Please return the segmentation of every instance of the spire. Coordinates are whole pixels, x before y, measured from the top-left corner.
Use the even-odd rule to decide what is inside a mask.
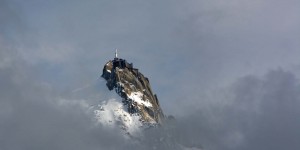
[[[118,58],[117,49],[115,51],[115,58]]]

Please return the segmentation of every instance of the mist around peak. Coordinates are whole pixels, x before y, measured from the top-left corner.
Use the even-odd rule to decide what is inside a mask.
[[[0,0],[0,150],[19,150],[28,149],[32,150],[49,149],[77,150],[122,149],[168,149],[168,143],[178,143],[182,145],[170,145],[180,149],[184,147],[214,150],[242,150],[265,149],[280,150],[284,149],[299,150],[299,140],[299,98],[300,57],[299,46],[300,2],[295,0],[275,1],[265,0],[191,1],[168,0],[164,1],[91,1],[85,2],[74,0],[71,4],[69,0],[53,1],[38,1]],[[128,141],[122,132],[116,132],[118,128],[107,128],[97,122],[93,108],[100,104],[110,104],[108,100],[120,97],[114,92],[108,92],[104,80],[98,80],[104,65],[109,58],[113,58],[114,48],[119,48],[119,54],[131,62],[150,79],[153,92],[157,94],[162,109],[166,116],[173,115],[175,119],[167,127],[144,131],[144,139]]]

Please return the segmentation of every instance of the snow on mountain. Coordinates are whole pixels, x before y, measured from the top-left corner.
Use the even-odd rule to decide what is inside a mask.
[[[120,129],[126,134],[132,136],[139,136],[141,131],[141,129],[145,127],[140,120],[141,120],[141,117],[137,115],[133,115],[129,113],[128,112],[125,107],[123,103],[115,99],[109,99],[111,100],[100,102],[102,103],[94,107],[94,112],[97,122],[106,127],[111,128],[116,128],[116,127]]]

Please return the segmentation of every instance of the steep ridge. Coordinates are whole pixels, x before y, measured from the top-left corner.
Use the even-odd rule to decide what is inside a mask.
[[[122,102],[125,107],[127,107],[127,110],[130,115],[137,115],[141,117],[140,121],[144,124],[151,124],[155,125],[155,124],[159,125],[163,123],[164,117],[163,111],[160,107],[159,102],[156,95],[152,91],[150,84],[149,79],[142,74],[137,68],[133,68],[133,64],[128,62],[124,59],[118,58],[117,55],[114,59],[107,62],[104,66],[102,76],[107,82],[106,84],[109,90],[115,90],[118,95],[122,98]]]
[[[102,126],[116,131],[120,130],[124,138],[126,139],[138,149],[170,149],[179,150],[183,149],[190,150],[202,150],[201,146],[197,143],[192,143],[183,139],[181,139],[181,135],[178,135],[176,123],[176,119],[172,116],[165,116],[160,106],[158,98],[153,92],[148,78],[143,75],[137,68],[134,68],[132,63],[128,63],[125,59],[118,58],[116,53],[115,58],[106,63],[103,68],[101,83],[104,89],[104,95],[109,95],[106,97],[102,97],[101,103],[91,107],[91,110],[94,112],[96,121]],[[112,92],[106,92],[106,88],[107,88]],[[103,82],[106,82],[106,86],[103,84]]]

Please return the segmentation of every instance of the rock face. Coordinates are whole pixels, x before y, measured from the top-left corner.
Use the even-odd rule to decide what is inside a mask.
[[[164,119],[164,114],[160,107],[159,102],[156,95],[152,92],[150,84],[148,78],[143,75],[138,69],[134,68],[132,63],[128,63],[126,60],[122,59],[116,57],[112,60],[109,61],[104,65],[102,77],[108,82],[106,84],[109,90],[115,90],[118,94],[118,95],[122,97],[122,103],[127,107],[128,113],[132,114],[132,115],[136,114],[141,116],[141,121],[145,123],[162,124]]]

